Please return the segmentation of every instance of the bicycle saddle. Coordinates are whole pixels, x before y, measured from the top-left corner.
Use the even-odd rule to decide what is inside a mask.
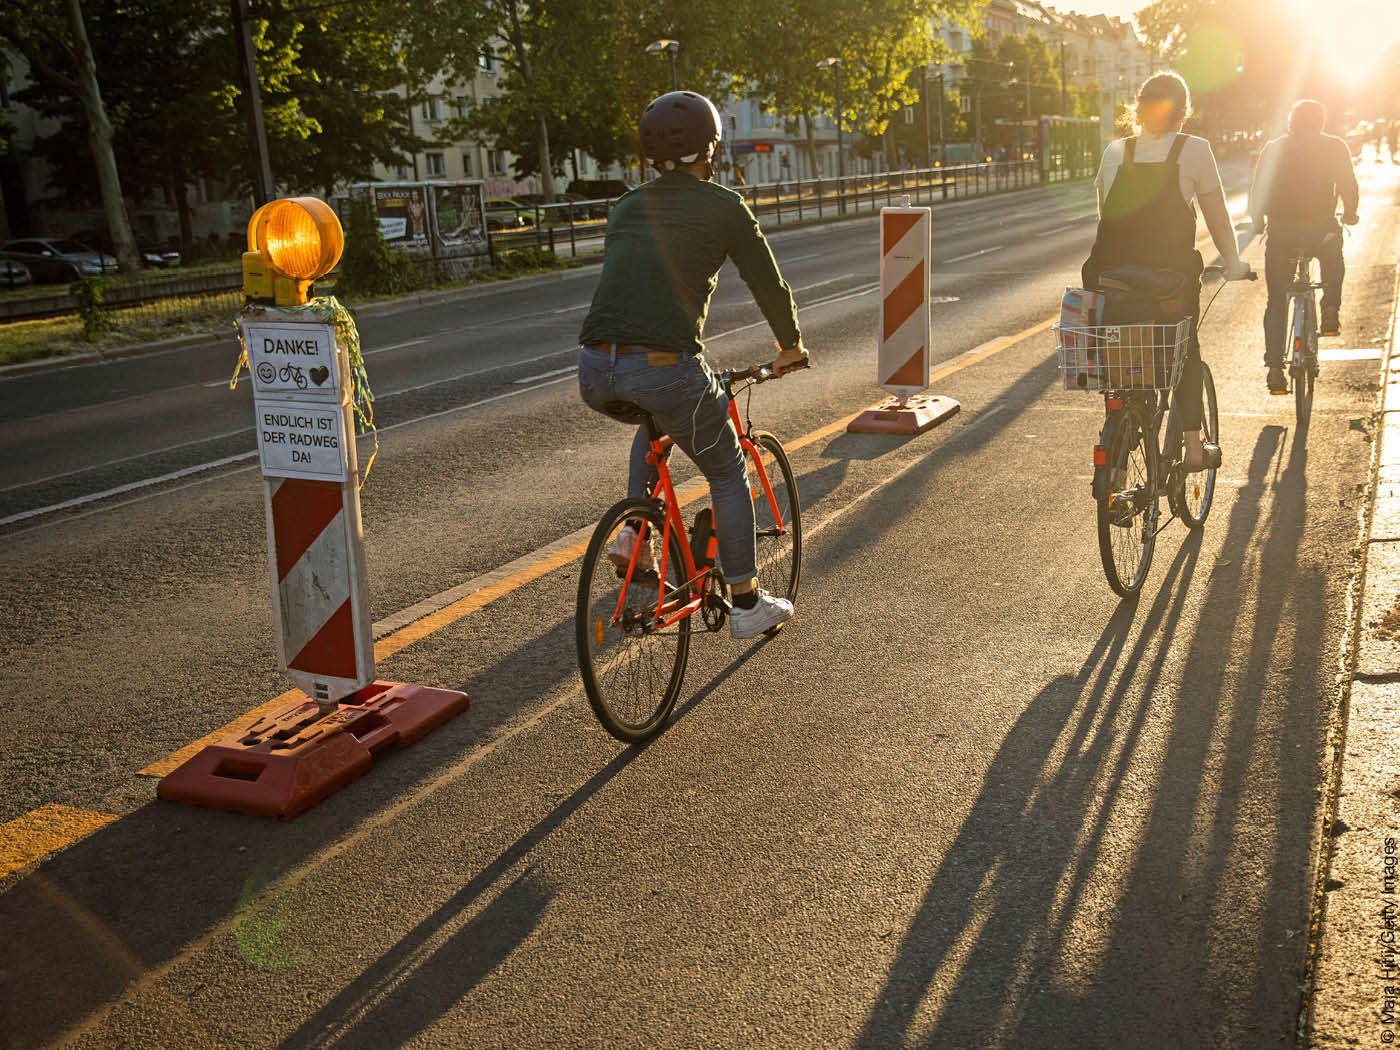
[[[618,399],[611,399],[603,403],[601,411],[610,417],[623,423],[634,425],[646,425],[650,433],[659,436],[660,430],[653,416],[648,412],[632,402]]]

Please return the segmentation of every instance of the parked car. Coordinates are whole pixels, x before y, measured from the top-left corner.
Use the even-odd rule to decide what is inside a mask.
[[[529,211],[517,200],[506,198],[487,199],[484,203],[486,214],[488,229],[517,229],[524,226],[533,225],[533,218]]]
[[[138,240],[137,247],[141,257],[143,266],[150,268],[179,268],[182,264],[182,257],[179,251],[170,247],[163,248],[154,243]],[[105,231],[93,230],[78,233],[74,239],[85,244],[92,246],[108,254],[115,254],[110,237]]]
[[[117,272],[117,258],[91,248],[75,240],[60,238],[23,238],[5,242],[0,248],[0,257],[21,263],[29,270],[34,280],[38,283],[72,281],[81,277],[96,276]]]
[[[0,258],[0,287],[11,288],[22,287],[31,283],[32,277],[29,270],[21,263],[8,259]]]

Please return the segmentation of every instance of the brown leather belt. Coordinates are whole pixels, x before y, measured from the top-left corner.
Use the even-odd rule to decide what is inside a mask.
[[[614,351],[619,354],[631,354],[642,353],[646,354],[647,364],[654,366],[670,366],[680,363],[686,355],[676,351],[659,350],[639,344],[609,343],[586,344],[588,348],[600,352],[609,353]]]

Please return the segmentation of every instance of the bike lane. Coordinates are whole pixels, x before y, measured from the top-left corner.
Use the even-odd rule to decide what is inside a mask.
[[[475,730],[425,742],[427,780],[417,759],[378,771],[308,822],[285,828],[180,810],[185,859],[140,853],[142,836],[170,830],[162,807],[47,864],[5,909],[21,934],[52,924],[75,940],[39,951],[34,978],[87,1022],[78,1044],[263,1045],[1056,1045],[1053,1033],[1073,1032],[1072,1045],[1273,1045],[1290,1026],[1288,980],[1304,954],[1289,930],[1306,914],[1310,822],[1326,717],[1303,704],[1324,691],[1327,650],[1341,643],[1332,609],[1349,571],[1334,562],[1340,482],[1357,464],[1344,380],[1367,366],[1325,372],[1308,473],[1282,405],[1262,397],[1251,339],[1262,299],[1215,318],[1228,457],[1221,496],[1201,544],[1166,533],[1142,601],[1118,608],[1099,577],[1086,473],[1097,399],[1058,391],[1043,334],[946,381],[968,417],[948,435],[896,445],[832,434],[796,457],[811,536],[800,620],[776,641],[748,649],[701,637],[676,726],[649,749],[621,753],[599,732],[567,676],[569,620],[538,620],[570,605],[566,573],[501,601],[498,618],[523,638],[500,662],[495,686],[520,677],[559,699],[461,757]],[[441,676],[450,654],[499,643],[501,629],[465,621],[402,660]],[[114,902],[101,891],[111,879],[148,888],[150,903]],[[403,799],[362,819],[356,809],[399,788]],[[269,850],[304,854],[281,878]],[[189,886],[191,857],[221,871]],[[76,1006],[120,997],[123,1005],[87,1015]],[[1285,667],[1289,644],[1317,657]],[[66,984],[52,963],[72,952]]]

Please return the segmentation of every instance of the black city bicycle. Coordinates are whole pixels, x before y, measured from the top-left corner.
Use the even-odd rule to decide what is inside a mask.
[[[1178,414],[1179,385],[1191,332],[1190,317],[1175,322],[1092,326],[1054,325],[1066,389],[1099,391],[1105,400],[1105,420],[1094,454],[1093,495],[1096,502],[1098,542],[1103,568],[1110,587],[1122,597],[1138,594],[1150,569],[1157,536],[1177,517],[1195,532],[1202,529],[1213,505],[1217,468],[1187,473],[1183,461],[1184,440]],[[1202,443],[1220,445],[1217,398],[1211,369],[1201,362]],[[1165,495],[1172,513],[1162,521],[1160,501]],[[1210,267],[1204,272],[1223,274],[1222,267]]]

